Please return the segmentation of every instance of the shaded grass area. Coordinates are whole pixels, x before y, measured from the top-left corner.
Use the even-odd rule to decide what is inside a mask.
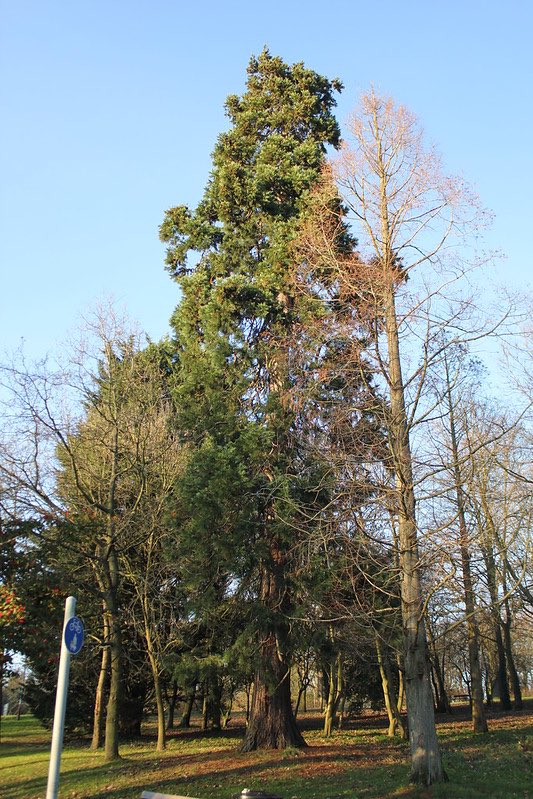
[[[449,783],[428,788],[409,786],[408,746],[397,739],[389,739],[384,733],[383,719],[375,715],[354,719],[346,729],[327,740],[320,734],[318,717],[304,719],[305,737],[309,744],[307,749],[243,754],[237,749],[243,729],[236,727],[221,733],[204,734],[195,729],[173,733],[165,753],[155,751],[153,731],[148,724],[146,739],[121,746],[122,760],[112,764],[105,764],[102,752],[91,752],[86,741],[68,742],[63,751],[59,799],[138,799],[143,789],[210,799],[229,799],[232,794],[245,788],[261,789],[278,793],[286,799],[480,799],[487,796],[496,799],[533,799],[533,706],[531,702],[526,710],[513,714],[493,714],[489,735],[472,735],[466,713],[439,719],[439,732]],[[28,715],[18,721],[13,717],[3,718],[0,751],[0,798],[5,799],[45,799],[50,734]]]

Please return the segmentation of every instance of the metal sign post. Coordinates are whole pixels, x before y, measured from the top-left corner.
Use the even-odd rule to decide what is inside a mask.
[[[57,799],[61,755],[63,742],[64,726],[69,678],[71,654],[77,654],[80,650],[83,643],[83,623],[75,616],[76,598],[71,596],[66,599],[58,678],[49,768],[46,799]]]

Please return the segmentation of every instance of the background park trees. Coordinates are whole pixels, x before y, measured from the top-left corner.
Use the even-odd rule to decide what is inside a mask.
[[[8,512],[12,513],[38,515],[47,521],[38,538],[54,544],[59,570],[71,572],[65,584],[82,586],[101,608],[101,636],[102,668],[95,702],[94,743],[98,745],[105,684],[109,677],[105,718],[105,748],[108,759],[118,757],[119,708],[124,662],[123,634],[124,578],[126,565],[138,623],[132,627],[144,637],[158,697],[160,662],[157,643],[147,630],[146,613],[158,613],[159,583],[165,501],[174,486],[182,464],[181,449],[170,425],[171,406],[164,368],[164,351],[152,345],[141,353],[137,339],[108,314],[96,319],[96,349],[79,346],[67,366],[54,372],[40,364],[39,371],[8,369],[6,387],[11,393],[11,435],[19,437],[22,446],[11,448],[2,462]],[[134,560],[132,553],[143,552],[144,558]]]
[[[3,543],[2,591],[13,591],[31,617],[37,615],[15,562],[27,554],[35,558],[58,599],[76,585],[91,623],[91,667],[84,670],[95,748],[104,740],[107,758],[117,757],[120,726],[139,729],[144,709],[158,714],[158,748],[163,748],[179,700],[185,725],[196,707],[204,729],[222,727],[237,689],[248,696],[248,724],[242,748],[305,746],[295,718],[312,683],[323,702],[325,735],[361,702],[385,705],[391,735],[409,729],[413,780],[429,784],[444,779],[434,724],[434,708],[450,710],[454,692],[471,695],[475,730],[484,730],[483,699],[520,706],[522,687],[532,666],[512,635],[518,621],[531,613],[530,429],[527,414],[505,412],[464,390],[468,343],[490,331],[459,282],[473,265],[467,231],[484,223],[485,215],[462,181],[445,176],[435,152],[427,149],[414,117],[391,101],[369,93],[351,122],[352,142],[328,165],[326,150],[340,145],[340,130],[332,112],[340,85],[299,64],[290,66],[266,51],[250,61],[245,92],[227,99],[228,128],[215,143],[212,172],[197,209],[178,206],[167,211],[160,233],[168,247],[167,266],[182,293],[173,318],[174,339],[159,345],[143,341],[104,314],[98,326],[96,351],[83,347],[65,368],[31,367],[19,361],[3,369],[6,402],[0,458]],[[48,682],[21,624],[8,645],[27,655],[37,681]],[[301,691],[291,696],[291,680],[298,672]]]

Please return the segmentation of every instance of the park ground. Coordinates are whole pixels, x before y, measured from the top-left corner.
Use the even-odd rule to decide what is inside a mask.
[[[237,749],[243,730],[237,718],[229,729],[219,733],[203,733],[196,727],[171,733],[167,750],[159,753],[155,748],[155,728],[148,723],[142,740],[127,742],[121,748],[122,760],[106,765],[102,753],[90,751],[87,740],[72,739],[66,742],[62,760],[59,799],[138,799],[143,789],[209,799],[226,799],[245,788],[269,791],[288,799],[458,799],[533,799],[533,700],[528,700],[524,711],[507,713],[495,711],[489,714],[490,732],[486,735],[473,735],[465,708],[458,708],[454,715],[439,718],[438,730],[449,780],[447,784],[425,788],[409,786],[408,747],[403,741],[387,738],[385,717],[368,713],[351,719],[343,730],[326,739],[322,735],[319,715],[310,715],[300,720],[309,748],[302,750],[266,751],[243,754]],[[45,799],[50,735],[30,716],[2,718],[0,750],[0,798],[5,799]]]

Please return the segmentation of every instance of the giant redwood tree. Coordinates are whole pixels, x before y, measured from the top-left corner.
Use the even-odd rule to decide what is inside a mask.
[[[218,138],[213,155],[213,168],[202,199],[195,212],[182,205],[167,211],[160,235],[168,245],[167,266],[182,290],[182,299],[173,319],[179,365],[176,394],[183,427],[205,459],[207,451],[223,462],[229,474],[226,492],[220,492],[219,476],[214,476],[213,491],[206,485],[205,496],[221,508],[218,525],[205,533],[211,539],[210,552],[226,562],[226,567],[251,603],[250,617],[256,654],[254,695],[251,716],[243,746],[244,750],[306,745],[293,718],[290,693],[291,646],[288,619],[293,608],[292,555],[298,528],[298,504],[305,487],[294,460],[298,457],[294,410],[291,403],[291,340],[299,320],[298,301],[290,285],[294,266],[291,243],[311,191],[323,167],[326,145],[338,146],[340,131],[332,112],[339,85],[298,64],[289,66],[266,50],[250,61],[244,95],[230,96],[225,104],[231,127]],[[225,498],[242,494],[239,503],[228,503]]]

